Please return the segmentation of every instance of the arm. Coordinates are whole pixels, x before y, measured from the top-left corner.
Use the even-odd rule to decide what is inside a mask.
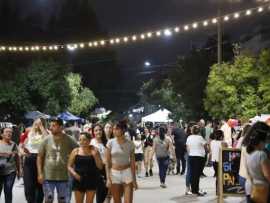
[[[103,163],[99,152],[95,147],[92,151],[92,154],[95,160],[95,161],[97,168],[101,170],[103,167]]]
[[[18,147],[16,147],[15,156],[16,168],[17,176],[20,177],[21,175],[21,171],[20,168],[21,170],[20,163],[20,159],[18,149]]]
[[[133,180],[133,186],[135,190],[138,188],[136,178],[136,169],[135,158],[135,154],[133,149],[130,155],[130,161],[131,169]]]
[[[153,145],[152,151],[150,155],[151,159],[153,159],[154,154],[156,150],[156,144],[154,140]]]
[[[37,165],[38,177],[38,181],[41,185],[43,183],[44,179],[43,171],[44,161],[44,154],[40,153],[39,153],[37,157]]]
[[[69,173],[78,181],[80,181],[81,178],[79,174],[77,173],[76,172],[73,167],[74,167],[74,165],[75,157],[78,151],[78,148],[75,148],[71,153],[69,157],[68,164],[67,168],[68,168]]]
[[[267,160],[264,160],[261,164],[262,171],[264,176],[267,180],[269,183],[270,181],[270,160],[269,159],[265,159]]]
[[[105,155],[106,161],[105,165],[107,180],[107,187],[110,187],[112,183],[111,178],[111,169],[112,165],[111,160],[111,148],[109,147],[107,148],[106,149]]]
[[[37,167],[38,177],[38,181],[41,185],[43,183],[44,179],[43,171],[44,169],[44,162],[46,153],[45,149],[46,147],[46,143],[48,142],[44,141],[43,141],[40,147],[39,152],[37,158]]]

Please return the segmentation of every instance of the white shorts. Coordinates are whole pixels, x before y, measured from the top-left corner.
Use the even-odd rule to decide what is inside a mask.
[[[131,168],[128,168],[124,170],[117,170],[111,169],[111,176],[112,184],[129,184],[133,182],[133,176],[132,178]]]

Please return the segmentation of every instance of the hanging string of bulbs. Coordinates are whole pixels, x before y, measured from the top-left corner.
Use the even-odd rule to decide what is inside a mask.
[[[44,52],[49,51],[53,52],[54,51],[58,51],[62,49],[66,49],[72,51],[79,49],[92,48],[98,48],[108,46],[114,46],[122,44],[133,43],[138,41],[142,41],[156,37],[157,38],[164,36],[173,36],[171,35],[187,32],[190,30],[195,30],[201,27],[205,27],[217,24],[219,20],[223,21],[224,23],[235,20],[245,17],[248,17],[253,15],[262,13],[270,10],[270,4],[269,3],[260,6],[228,14],[224,15],[220,17],[215,17],[208,19],[198,21],[188,24],[181,25],[173,27],[140,33],[130,35],[122,36],[107,39],[88,41],[90,42],[81,42],[69,44],[59,44],[41,45],[29,46],[4,46],[0,45],[0,52],[38,52],[42,51]]]

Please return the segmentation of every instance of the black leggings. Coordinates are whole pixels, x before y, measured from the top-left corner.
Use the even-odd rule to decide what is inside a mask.
[[[189,156],[190,164],[191,185],[192,193],[197,194],[199,193],[199,187],[200,177],[202,173],[204,167],[205,159],[204,157],[194,156]]]

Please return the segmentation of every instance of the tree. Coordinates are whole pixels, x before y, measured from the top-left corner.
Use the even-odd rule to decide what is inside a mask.
[[[209,112],[210,115],[216,118],[226,118],[235,117],[247,119],[261,113],[267,113],[270,109],[270,92],[269,88],[270,82],[270,50],[266,51],[262,51],[258,58],[246,55],[241,55],[236,57],[233,63],[223,63],[221,67],[216,65],[212,66],[206,89],[206,98],[204,102],[205,109]]]
[[[52,60],[45,62],[41,60],[38,60],[33,62],[23,70],[16,72],[12,80],[2,81],[0,83],[0,103],[3,107],[1,110],[1,115],[12,114],[14,118],[18,119],[21,115],[27,111],[39,110],[48,114],[55,115],[62,111],[69,109],[73,113],[79,114],[88,112],[89,110],[97,101],[92,91],[82,86],[81,77],[79,74],[70,73],[70,67],[57,63]]]
[[[172,112],[172,118],[176,120],[182,119],[186,119],[190,117],[190,112],[185,106],[182,101],[182,97],[174,92],[171,81],[169,79],[165,79],[161,81],[157,81],[152,79],[142,85],[139,95],[140,95],[142,103],[148,103],[161,106],[168,109]]]
[[[47,62],[41,61],[34,61],[24,70],[17,71],[14,75],[15,75],[14,80],[5,81],[0,84],[0,97],[3,98],[0,102],[0,104],[7,105],[11,105],[13,111],[20,113],[33,110],[39,110],[44,112],[50,114],[54,115],[67,108],[71,97],[69,87],[67,82],[65,79],[65,75],[70,71],[69,67],[64,66],[55,62],[51,60]]]
[[[217,58],[216,53],[217,45],[216,40],[216,36],[211,36],[213,37],[209,37],[205,45],[201,49],[193,48],[189,54],[184,57],[178,58],[178,63],[177,67],[170,75],[170,79],[175,92],[182,96],[182,100],[186,107],[192,111],[191,115],[191,119],[197,119],[208,116],[203,107],[203,100],[205,97],[205,88],[207,84],[208,74],[209,76],[210,67],[215,63]],[[233,56],[233,50],[228,36],[224,36],[224,40],[223,51],[224,49],[223,60],[228,62]]]
[[[94,95],[94,93],[88,88],[82,86],[82,80],[80,75],[78,74],[73,73],[69,73],[66,77],[69,87],[71,91],[71,99],[70,104],[68,108],[69,111],[75,114],[79,115],[83,113],[88,113],[91,108],[96,104],[98,100],[97,99]]]

